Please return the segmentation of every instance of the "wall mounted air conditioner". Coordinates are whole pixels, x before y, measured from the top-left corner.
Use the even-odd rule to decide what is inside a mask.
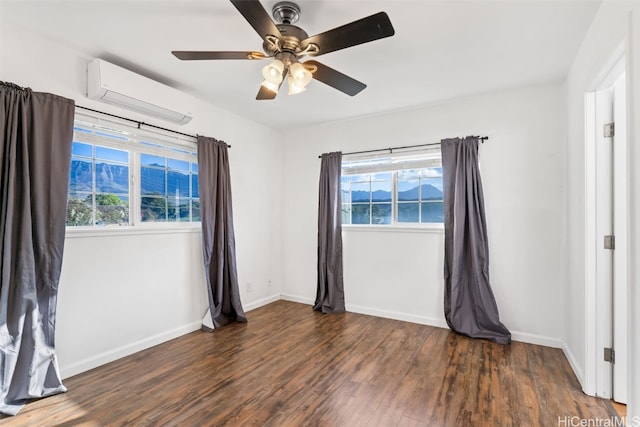
[[[173,88],[100,59],[95,59],[88,64],[87,89],[87,97],[143,114],[176,123],[187,124],[192,118],[193,98]]]

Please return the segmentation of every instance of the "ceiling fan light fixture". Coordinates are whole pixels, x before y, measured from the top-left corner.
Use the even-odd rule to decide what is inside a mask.
[[[296,62],[289,67],[289,75],[293,80],[296,86],[299,86],[305,89],[312,79],[312,73],[308,70],[300,63]]]
[[[306,87],[297,83],[295,79],[290,75],[289,76],[287,80],[288,80],[288,94],[291,95],[297,94],[306,91]]]
[[[262,39],[262,48],[264,53],[253,51],[172,51],[173,55],[181,60],[254,60],[271,58],[272,62],[262,69],[264,79],[255,100],[271,100],[275,98],[287,74],[291,75],[290,81],[290,93],[300,93],[313,78],[350,96],[354,96],[367,87],[361,82],[313,60],[298,62],[307,56],[314,57],[392,36],[396,33],[386,12],[381,12],[356,20],[310,37],[305,30],[294,25],[300,16],[300,7],[293,1],[273,0],[273,20],[259,0],[231,0],[232,4]]]
[[[275,59],[269,64],[263,68],[262,73],[265,81],[277,86],[282,82],[283,77],[284,65],[282,61]],[[264,87],[264,81],[263,84]]]

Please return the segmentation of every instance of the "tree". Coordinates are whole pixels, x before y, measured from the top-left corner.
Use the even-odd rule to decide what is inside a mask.
[[[67,206],[67,213],[66,226],[85,226],[92,225],[92,210],[90,196],[88,196],[90,201],[74,198],[69,198]]]
[[[113,194],[96,194],[96,203],[97,205],[106,206],[116,206],[121,205],[122,201],[119,197]]]
[[[96,194],[96,224],[104,225],[113,224],[124,224],[128,223],[128,204],[117,196],[113,194]],[[90,202],[91,196],[87,196]]]
[[[150,221],[166,221],[167,217],[167,213],[166,198],[159,193],[154,193],[141,197],[141,218],[143,222]]]

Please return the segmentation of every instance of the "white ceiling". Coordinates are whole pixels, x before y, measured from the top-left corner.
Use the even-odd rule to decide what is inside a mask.
[[[379,1],[353,0],[298,0],[302,12],[298,26],[313,35],[381,11],[387,12],[395,29],[395,36],[320,56],[319,61],[367,84],[367,89],[352,98],[315,80],[305,93],[289,97],[284,86],[275,101],[255,101],[265,61],[179,61],[170,54],[170,50],[261,50],[261,39],[230,2],[222,0],[194,1],[177,0],[169,1],[10,1],[2,0],[2,21],[18,22],[49,39],[64,44],[88,57],[99,57],[170,85],[220,107],[277,129],[287,129],[318,123],[415,107],[441,101],[499,89],[563,79],[600,5],[600,0],[537,0],[467,1],[401,0]],[[270,12],[276,0],[266,0],[261,3]]]

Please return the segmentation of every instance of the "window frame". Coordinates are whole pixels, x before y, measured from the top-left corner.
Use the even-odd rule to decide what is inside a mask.
[[[435,149],[421,149],[416,155],[416,150],[406,153],[402,152],[386,153],[381,155],[354,157],[347,160],[343,158],[341,170],[341,177],[358,174],[388,172],[392,173],[391,218],[391,224],[364,224],[342,223],[342,229],[349,231],[395,231],[444,233],[444,222],[406,222],[398,222],[398,172],[404,170],[430,168],[437,167],[442,168],[441,154],[439,147]],[[345,173],[345,164],[361,161],[365,162],[368,160],[372,162],[372,166],[355,167],[353,171]],[[420,198],[418,202],[411,202],[421,205],[423,202]],[[422,178],[416,178],[421,183]],[[370,198],[369,205],[373,203]],[[342,190],[342,178],[341,180],[341,192]],[[423,206],[419,206],[420,212]],[[352,201],[348,204],[352,205]]]
[[[172,135],[161,131],[139,129],[128,122],[110,118],[106,119],[89,114],[76,111],[74,122],[74,127],[90,126],[94,128],[104,128],[106,132],[121,134],[128,140],[122,140],[107,137],[103,138],[95,134],[83,134],[78,138],[78,131],[74,130],[74,142],[84,143],[127,151],[129,155],[129,224],[123,225],[88,225],[80,226],[66,225],[66,233],[71,236],[112,235],[132,235],[137,234],[198,231],[202,229],[200,220],[194,221],[150,221],[143,222],[141,216],[141,154],[147,154],[189,162],[189,180],[190,196],[193,195],[193,179],[192,164],[197,164],[197,147],[195,142],[192,138]],[[198,193],[198,197],[189,197],[190,209],[190,219],[193,214],[192,200],[200,198]],[[92,173],[95,187],[95,171],[92,165]],[[93,206],[92,215],[95,215],[95,206]],[[94,187],[92,194],[97,194]],[[143,143],[145,142],[156,145],[148,145]]]

